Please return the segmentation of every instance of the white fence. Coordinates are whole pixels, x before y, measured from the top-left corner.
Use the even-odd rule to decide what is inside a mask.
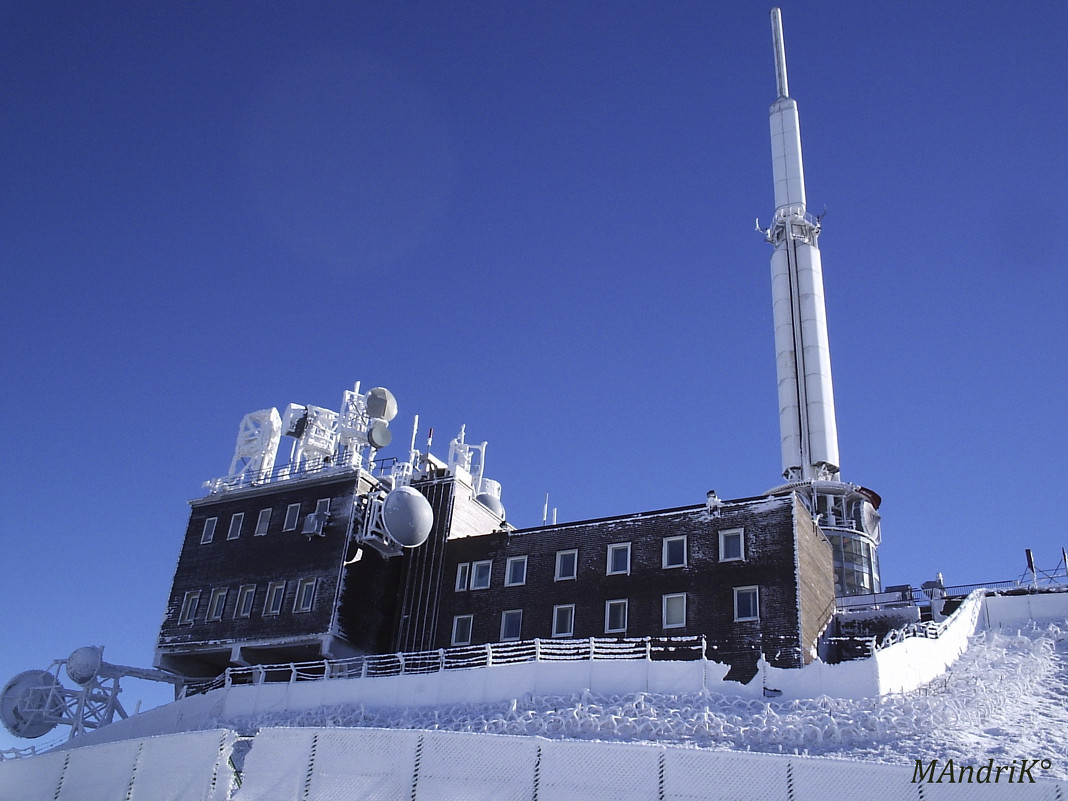
[[[213,730],[122,741],[61,751],[0,763],[0,801],[228,801],[236,787],[236,775],[229,763],[236,736],[232,731]]]
[[[421,675],[450,671],[538,662],[632,661],[636,660],[691,661],[705,658],[708,645],[704,636],[673,638],[595,638],[550,640],[538,639],[515,642],[498,642],[436,650],[359,656],[341,660],[327,660],[227,668],[219,677],[206,682],[187,686],[183,694],[189,696],[225,687],[255,684],[327,679],[370,678]]]
[[[235,735],[217,730],[86,747],[0,764],[0,801],[338,801],[342,799],[426,801],[698,801],[782,801],[816,801],[860,797],[870,801],[935,801],[939,799],[1056,801],[1068,797],[1068,783],[1037,779],[1036,783],[954,784],[917,781],[914,766],[696,749],[683,747],[428,731],[322,728],[270,728],[259,732],[241,766],[230,761]]]

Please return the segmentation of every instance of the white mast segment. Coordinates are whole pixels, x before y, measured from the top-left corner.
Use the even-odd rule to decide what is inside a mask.
[[[788,480],[839,480],[839,458],[820,253],[818,247],[819,221],[807,213],[797,105],[789,96],[780,12],[777,7],[771,11],[776,67],[778,98],[769,111],[776,210],[772,224],[765,233],[775,248],[771,261],[783,476]]]

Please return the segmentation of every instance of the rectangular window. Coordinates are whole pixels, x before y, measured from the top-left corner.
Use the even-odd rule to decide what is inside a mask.
[[[506,569],[505,586],[516,586],[525,584],[527,563],[527,555],[507,558]]]
[[[302,579],[298,582],[294,604],[294,612],[304,612],[311,611],[313,606],[317,579],[313,578]]]
[[[243,523],[244,513],[236,513],[231,518],[226,540],[233,540],[239,538]]]
[[[451,644],[455,646],[467,645],[471,644],[473,615],[462,615],[454,617],[453,624]]]
[[[685,567],[687,564],[687,538],[684,534],[680,536],[667,537],[663,539],[663,559],[662,563],[664,568],[670,568]]]
[[[473,590],[489,588],[490,583],[492,560],[475,562],[472,565],[472,570],[470,588]]]
[[[568,605],[559,605],[554,607],[553,618],[552,637],[568,637],[573,636],[574,624],[574,613],[575,607],[572,603]]]
[[[212,590],[209,602],[207,616],[207,620],[212,621],[221,620],[228,590],[225,588],[217,588]]]
[[[630,542],[613,544],[608,546],[607,575],[619,574],[630,574]]]
[[[759,598],[758,587],[754,586],[740,587],[734,588],[735,616],[735,621],[747,621],[759,619]]]
[[[256,584],[251,585],[244,585],[240,587],[235,608],[234,615],[235,619],[240,618],[246,618],[250,617],[254,602],[256,589]]]
[[[575,579],[577,575],[577,549],[558,551],[556,554],[556,563],[555,580],[558,581],[562,580]]]
[[[513,641],[521,639],[522,614],[522,610],[509,610],[502,613],[500,641]]]
[[[187,591],[184,595],[179,617],[178,624],[192,624],[196,614],[200,595],[200,591]]]
[[[686,593],[678,593],[676,594],[667,594],[663,595],[663,629],[686,627]]]
[[[468,590],[468,586],[470,571],[470,563],[462,563],[457,566],[457,569],[455,588],[455,592],[463,592]]]
[[[730,561],[737,561],[744,560],[745,556],[744,551],[744,529],[733,529],[719,532],[719,551],[720,555],[719,559],[721,562]]]
[[[605,614],[605,633],[622,633],[626,631],[627,623],[628,601],[625,599],[606,601]]]
[[[213,538],[217,523],[217,517],[213,517],[205,520],[201,540],[201,544],[206,544],[211,542]]]
[[[268,587],[264,611],[264,615],[276,615],[281,612],[285,591],[286,582],[271,582]]]
[[[272,514],[272,509],[268,508],[260,511],[258,515],[254,536],[262,536],[267,534],[268,528]]]
[[[283,531],[291,531],[296,529],[300,510],[300,503],[289,504],[287,508],[284,522]]]
[[[302,534],[309,535],[322,535],[324,526],[329,517],[329,510],[330,498],[317,500],[316,511],[306,517],[302,530]]]

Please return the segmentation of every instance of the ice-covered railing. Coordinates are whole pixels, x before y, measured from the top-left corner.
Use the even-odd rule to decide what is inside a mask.
[[[339,678],[357,678],[424,674],[444,671],[543,661],[636,660],[671,660],[688,661],[706,658],[709,645],[704,636],[671,638],[600,638],[557,640],[533,640],[458,647],[426,651],[361,656],[342,660],[326,660],[228,668],[219,676],[207,682],[186,684],[185,696],[224,687],[272,682],[287,682]]]
[[[357,468],[343,462],[327,458],[304,459],[296,464],[290,463],[274,467],[268,471],[248,472],[236,477],[224,477],[206,481],[202,484],[212,495],[279,481],[298,479],[320,474],[356,472]],[[370,473],[377,477],[389,474],[398,460],[395,456],[376,460],[372,463]]]
[[[953,619],[947,618],[940,621],[929,620],[916,622],[891,630],[882,636],[848,637],[832,637],[828,639],[840,644],[850,643],[861,647],[851,659],[871,657],[878,651],[912,638],[939,639]],[[985,595],[990,585],[978,585],[968,594],[968,598]],[[958,588],[946,588],[947,594],[951,590]]]
[[[920,605],[927,606],[936,595],[941,598],[954,597],[963,597],[978,589],[983,589],[993,591],[1019,589],[1028,589],[1032,585],[1016,580],[997,581],[949,586],[939,588],[927,587],[918,588],[906,585],[886,589],[882,592],[859,595],[840,596],[836,597],[836,605],[839,611],[866,609],[892,608],[906,606]]]

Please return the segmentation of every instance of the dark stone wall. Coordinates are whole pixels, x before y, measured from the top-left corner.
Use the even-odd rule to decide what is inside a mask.
[[[285,482],[242,493],[230,493],[194,501],[160,637],[160,651],[177,654],[278,640],[308,643],[333,633],[355,650],[374,654],[451,647],[454,616],[473,614],[472,645],[500,640],[503,611],[522,610],[521,639],[551,638],[554,605],[575,604],[573,637],[650,637],[705,636],[709,658],[732,665],[730,678],[747,680],[753,676],[761,652],[776,666],[799,667],[826,622],[834,597],[829,544],[795,496],[728,501],[712,516],[704,505],[514,531],[450,538],[458,484],[442,474],[412,484],[430,500],[436,519],[427,543],[388,560],[366,546],[361,559],[346,566],[355,549],[346,543],[356,490],[356,477]],[[458,564],[492,560],[490,587],[455,591]],[[300,529],[320,498],[330,498],[331,519],[321,537],[301,534]],[[735,589],[758,587],[759,620],[735,620]],[[745,559],[721,560],[720,531],[743,529]],[[610,576],[607,571],[609,545],[630,542],[630,573]],[[606,601],[627,600],[627,630],[609,634],[605,632]],[[664,627],[664,595],[686,595],[685,626]],[[686,564],[680,567],[663,566],[664,538],[686,536]],[[314,577],[318,581],[313,610],[294,612],[297,581]],[[577,578],[555,580],[557,551],[578,549]],[[283,580],[288,583],[280,615],[264,615],[268,583]],[[507,561],[511,556],[527,556],[526,580],[519,586],[504,586]],[[239,588],[247,583],[258,586],[250,617],[234,618]],[[206,621],[211,591],[219,586],[229,589],[221,621]],[[202,592],[193,624],[177,622],[187,590]],[[290,503],[302,504],[297,531],[282,532],[286,509]],[[226,540],[230,517],[237,512],[246,513],[240,538]],[[253,536],[259,511],[273,509],[267,535]],[[201,544],[204,520],[219,518],[212,543]],[[263,657],[280,660],[278,649]]]
[[[448,541],[436,647],[450,646],[454,615],[473,614],[472,645],[500,639],[501,613],[506,610],[523,609],[522,639],[551,638],[554,605],[575,603],[574,637],[706,635],[709,657],[737,666],[733,679],[751,677],[762,649],[774,664],[795,665],[799,633],[795,568],[792,497],[726,503],[714,518],[701,506],[452,540]],[[454,588],[457,564],[492,559],[490,588],[457,592]],[[757,585],[760,598],[760,620],[735,622],[734,588]],[[662,596],[672,593],[687,594],[686,626],[664,629]],[[745,560],[720,562],[719,531],[744,528]],[[605,603],[615,599],[628,599],[628,624],[625,634],[605,635]],[[687,535],[687,566],[664,569],[662,559],[664,537]],[[631,542],[631,569],[629,575],[606,575],[609,544]],[[576,580],[555,581],[556,551],[578,548],[578,575]],[[527,579],[522,586],[504,587],[507,557],[527,554]]]
[[[355,486],[355,476],[337,480],[295,481],[271,485],[270,490],[220,494],[194,502],[160,633],[159,646],[184,646],[299,636],[329,632],[338,591]],[[308,536],[299,532],[307,515],[315,511],[317,500],[330,497],[330,519],[323,529],[323,536]],[[293,612],[298,580],[315,577],[317,584],[312,611]],[[281,614],[263,614],[269,582],[287,581]],[[239,588],[247,584],[258,586],[249,618],[234,618]],[[221,621],[206,621],[211,590],[221,587],[229,588]],[[193,624],[181,624],[178,620],[186,591],[202,591]],[[287,507],[293,503],[301,503],[297,531],[282,531]],[[241,535],[235,540],[226,539],[232,514],[245,512]],[[272,508],[271,520],[265,536],[253,535],[260,510]],[[219,518],[212,542],[200,543],[206,518]]]

